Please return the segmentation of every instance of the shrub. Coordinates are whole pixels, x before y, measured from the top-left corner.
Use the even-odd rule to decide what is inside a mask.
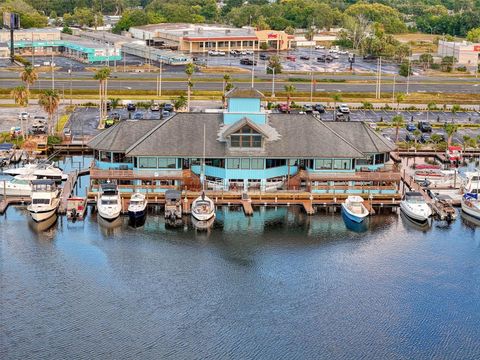
[[[58,136],[48,136],[47,144],[50,145],[56,145],[61,143],[62,142],[62,138]]]

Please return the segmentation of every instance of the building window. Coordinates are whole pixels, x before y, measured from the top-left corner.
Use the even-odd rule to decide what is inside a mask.
[[[350,164],[350,160],[348,159],[335,159],[333,163],[333,168],[336,170],[349,170],[351,165]]]
[[[250,159],[246,158],[248,159],[241,159],[241,168],[244,169],[250,169]]]
[[[318,170],[331,170],[332,168],[332,159],[316,159],[315,162],[315,169]]]
[[[251,162],[251,169],[264,169],[264,163],[263,159],[251,159],[250,164]]]
[[[380,154],[375,154],[374,160],[375,162],[373,163],[378,164],[383,164],[384,162],[384,154],[382,153]]]
[[[266,168],[272,168],[276,167],[285,166],[286,164],[286,160],[284,159],[266,159]]]
[[[231,135],[230,138],[231,147],[257,148],[262,147],[262,135],[250,127],[248,126],[243,126],[240,130]]]
[[[111,153],[106,151],[101,151],[100,154],[100,161],[105,162],[111,162]]]
[[[176,163],[177,163],[175,158],[159,158],[158,161],[158,168],[162,168],[175,169],[176,167]]]
[[[140,157],[138,160],[139,169],[140,168],[157,168],[157,158],[155,157]]]
[[[227,159],[227,168],[230,169],[239,169],[240,167],[240,159]]]

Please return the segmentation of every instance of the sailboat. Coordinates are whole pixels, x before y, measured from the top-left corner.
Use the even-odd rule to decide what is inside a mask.
[[[206,135],[205,124],[204,126],[204,134],[203,155],[203,159],[201,179],[202,185],[202,192],[200,196],[193,201],[192,206],[192,214],[193,218],[199,221],[208,221],[215,217],[215,205],[213,201],[205,193],[205,165],[206,139]]]

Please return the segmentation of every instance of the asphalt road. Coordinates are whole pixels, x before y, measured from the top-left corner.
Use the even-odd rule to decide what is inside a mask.
[[[442,84],[416,83],[409,83],[409,92],[425,92],[442,94],[443,93],[455,93],[474,94],[479,93],[480,89],[477,83],[471,84],[447,83]],[[371,93],[375,93],[375,84],[367,83],[317,83],[314,91],[321,92],[348,92]],[[148,90],[155,91],[157,87],[156,81],[151,81],[143,80],[139,81],[131,80],[121,80],[111,79],[108,83],[108,90]],[[194,90],[214,90],[221,91],[224,83],[220,80],[213,82],[208,82],[196,81],[194,78]],[[72,89],[94,90],[98,90],[98,81],[91,79],[80,80],[72,81]],[[162,90],[186,90],[187,84],[186,80],[174,81],[164,80],[162,83]],[[70,81],[65,79],[55,79],[55,88],[68,93],[70,86]],[[269,82],[255,82],[255,88],[262,91],[271,91],[273,85]],[[52,84],[51,80],[39,80],[33,87],[39,89],[50,88]],[[301,92],[310,92],[311,84],[295,82],[294,84],[297,90]],[[21,81],[17,80],[12,80],[8,81],[2,81],[2,87],[7,88],[12,88],[21,85]],[[407,92],[407,85],[396,83],[395,92]],[[393,92],[393,84],[384,84],[381,89],[383,93]],[[284,86],[287,82],[276,81],[275,91],[282,91]],[[250,83],[241,82],[235,83],[233,84],[241,88],[246,88],[250,87]]]

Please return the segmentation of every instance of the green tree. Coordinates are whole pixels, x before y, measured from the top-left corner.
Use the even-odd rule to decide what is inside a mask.
[[[192,86],[193,88],[192,76],[194,72],[195,68],[195,66],[191,63],[190,63],[185,66],[185,72],[187,76],[188,80],[187,85],[187,109],[190,113],[190,107],[191,91]]]
[[[377,3],[369,4],[371,3],[358,2],[346,8],[345,14],[351,16],[363,16],[370,21],[378,23],[384,28],[386,33],[394,34],[395,33],[402,33],[407,31],[406,25],[403,21],[399,11],[389,6]]]
[[[28,105],[28,101],[30,93],[28,89],[23,85],[13,88],[10,94],[13,99],[14,99],[15,103],[16,104],[21,107],[25,107]],[[25,138],[25,133],[26,133],[23,122],[23,117],[21,117],[21,129],[23,138]]]
[[[114,109],[118,108],[121,102],[121,99],[119,98],[110,98],[109,101],[110,99],[111,108]]]
[[[455,122],[455,119],[456,115],[461,109],[460,105],[456,104],[454,104],[451,108],[452,118],[452,122]]]
[[[49,116],[48,127],[48,133],[53,136],[53,117],[58,108],[60,101],[60,95],[56,90],[48,89],[42,92],[39,97],[38,103]]]
[[[430,67],[433,62],[433,56],[429,53],[423,53],[425,54],[421,54],[419,58],[420,63],[422,66],[424,70],[426,70],[430,68]]]
[[[186,107],[187,105],[187,100],[185,96],[184,95],[180,95],[178,98],[173,100],[173,103],[176,110],[180,110]]]
[[[407,96],[403,93],[397,93],[396,96],[397,107],[397,111],[398,111],[400,107],[400,103],[404,101],[406,97]]]
[[[128,10],[123,13],[121,18],[111,31],[118,34],[124,31],[129,31],[130,27],[139,26],[145,25],[149,23],[148,14],[143,10]]]
[[[412,75],[412,71],[410,62],[406,61],[403,61],[400,66],[399,71],[399,75],[405,77]]]
[[[223,79],[223,87],[222,92],[224,95],[227,90],[226,89],[227,84],[230,82],[231,78],[232,77],[228,74],[224,74]]]
[[[405,125],[405,122],[403,116],[399,115],[395,115],[392,119],[392,126],[396,127],[395,128],[395,142],[398,143],[399,137],[399,129]]]
[[[272,74],[273,70],[271,69],[275,69],[275,74],[280,74],[282,71],[282,67],[280,57],[276,55],[274,55],[270,57],[268,61],[267,74]]]
[[[480,27],[479,27],[471,29],[467,33],[467,37],[466,35],[467,40],[473,42],[477,43],[480,42]]]
[[[458,128],[458,126],[457,124],[449,123],[448,124],[444,124],[444,128],[445,132],[447,135],[447,145],[451,147],[451,143],[453,135],[457,132]]]
[[[294,94],[296,90],[295,86],[291,84],[288,84],[284,86],[284,91],[286,92],[287,98],[287,112],[290,112],[290,108],[291,98],[293,94]]]

